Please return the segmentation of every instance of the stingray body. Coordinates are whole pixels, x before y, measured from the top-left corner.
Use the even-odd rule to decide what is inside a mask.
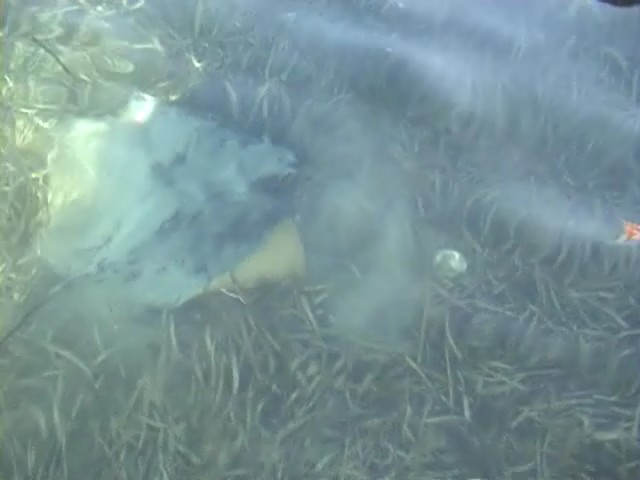
[[[39,240],[40,255],[64,278],[80,277],[106,291],[123,292],[140,304],[163,307],[179,305],[205,289],[208,284],[242,260],[258,246],[267,232],[287,215],[290,204],[291,183],[286,181],[295,171],[297,158],[288,150],[225,128],[215,121],[196,118],[175,106],[155,105],[152,111],[97,119],[73,118],[59,128],[57,145],[49,159],[51,221]]]

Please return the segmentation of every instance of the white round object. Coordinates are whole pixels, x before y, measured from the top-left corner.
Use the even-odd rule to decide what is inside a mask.
[[[437,272],[441,277],[448,278],[453,278],[466,272],[468,265],[464,256],[458,251],[450,249],[442,249],[435,254],[434,261],[434,266]]]

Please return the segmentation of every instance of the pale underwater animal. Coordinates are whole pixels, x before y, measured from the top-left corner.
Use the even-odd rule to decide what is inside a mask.
[[[99,285],[110,285],[142,304],[158,307],[177,306],[208,289],[228,286],[228,272],[235,271],[234,280],[246,285],[254,285],[270,277],[269,268],[276,272],[272,278],[285,279],[288,264],[294,277],[304,271],[304,253],[295,225],[290,221],[293,183],[299,159],[288,149],[226,128],[215,121],[196,118],[177,107],[159,104],[149,97],[136,95],[122,115],[104,118],[73,118],[59,128],[57,146],[49,157],[51,221],[40,237],[38,247],[41,255],[63,278],[82,277]],[[293,260],[265,260],[267,255],[283,256],[274,244],[283,241]],[[244,261],[264,243],[267,247],[263,256]]]

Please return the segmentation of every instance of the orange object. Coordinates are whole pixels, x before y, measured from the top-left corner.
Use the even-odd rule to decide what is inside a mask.
[[[623,221],[623,232],[618,240],[621,241],[640,241],[640,224],[627,221]]]

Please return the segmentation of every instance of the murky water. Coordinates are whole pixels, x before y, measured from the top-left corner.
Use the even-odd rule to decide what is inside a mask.
[[[625,239],[624,222],[640,223],[638,83],[640,12],[587,1],[562,0],[465,2],[461,0],[345,1],[110,1],[8,2],[3,19],[3,157],[0,172],[3,335],[0,339],[0,378],[2,434],[1,479],[209,479],[638,478],[638,310],[639,249],[634,239]]]

